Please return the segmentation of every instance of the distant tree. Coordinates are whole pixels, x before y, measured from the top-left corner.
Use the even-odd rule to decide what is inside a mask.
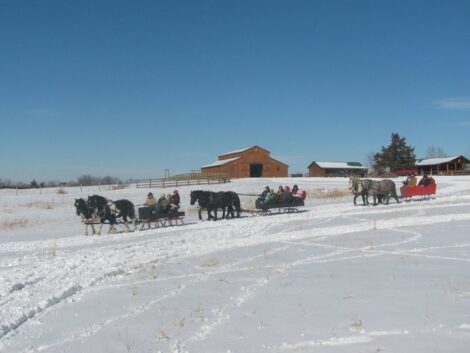
[[[106,176],[101,179],[101,184],[106,185],[116,184],[121,183],[120,179],[115,177],[110,176]]]
[[[95,185],[99,184],[99,179],[90,175],[82,175],[77,178],[78,184],[84,186],[88,186]]]
[[[32,180],[34,181],[31,181],[30,186],[31,184],[31,188],[38,188],[39,186],[36,180]]]
[[[57,187],[60,183],[60,182],[55,180],[51,180],[47,182],[46,185],[48,187]]]
[[[427,148],[426,154],[426,158],[441,158],[448,157],[448,156],[445,152],[441,147],[440,147],[431,146]]]
[[[4,188],[11,187],[13,185],[11,181],[12,180],[6,179],[0,179],[0,188]]]
[[[416,158],[413,147],[406,144],[406,138],[400,137],[398,133],[392,133],[390,146],[382,146],[381,152],[376,153],[374,156],[374,162],[373,167],[377,172],[382,173],[388,170],[393,171],[404,168],[415,168]]]

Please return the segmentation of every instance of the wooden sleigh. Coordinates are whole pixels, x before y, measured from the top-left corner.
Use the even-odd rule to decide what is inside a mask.
[[[292,197],[292,199],[288,201],[284,202],[277,202],[276,200],[272,200],[267,202],[262,202],[260,199],[256,200],[255,209],[249,211],[254,215],[268,215],[272,214],[272,210],[278,210],[278,213],[296,213],[300,212],[298,208],[304,206],[304,199],[297,197]]]
[[[152,213],[152,208],[148,207],[142,207],[138,209],[139,218],[139,222],[141,226],[140,230],[147,229],[163,228],[168,227],[184,225],[184,220],[185,212],[175,211],[171,211],[167,213],[155,215],[157,214]]]

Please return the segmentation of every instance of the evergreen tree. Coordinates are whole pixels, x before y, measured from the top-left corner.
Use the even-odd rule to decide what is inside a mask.
[[[398,133],[392,133],[391,138],[391,143],[388,147],[382,146],[382,150],[374,155],[374,169],[381,173],[383,173],[387,168],[391,171],[395,171],[403,168],[410,169],[414,169],[416,166],[416,157],[414,153],[414,147],[406,145],[406,138],[401,138]]]

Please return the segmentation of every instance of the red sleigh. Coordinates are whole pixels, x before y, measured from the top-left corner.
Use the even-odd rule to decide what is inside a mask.
[[[436,194],[437,184],[433,183],[426,186],[407,186],[405,185],[400,188],[401,196],[401,197],[406,199],[409,201],[414,196],[424,196],[424,198],[431,198],[431,195],[435,195]]]

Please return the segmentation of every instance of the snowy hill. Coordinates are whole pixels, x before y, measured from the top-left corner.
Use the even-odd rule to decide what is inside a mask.
[[[101,192],[96,188],[75,188],[32,190],[0,190],[0,352],[202,352],[207,353],[234,352],[414,352],[468,352],[470,331],[470,177],[437,177],[438,189],[436,199],[371,207],[353,206],[347,178],[245,179],[222,185],[200,186],[208,190],[231,190],[246,194],[258,194],[266,186],[297,184],[309,193],[304,213],[257,217],[244,213],[242,218],[215,222],[198,221],[196,208],[189,205],[189,193],[194,187],[179,188],[187,225],[180,227],[87,237],[73,206],[74,199],[97,193],[113,199],[126,198],[140,205],[149,190],[132,188]],[[243,209],[253,208],[255,198],[241,195]],[[172,190],[153,190],[155,195]]]

